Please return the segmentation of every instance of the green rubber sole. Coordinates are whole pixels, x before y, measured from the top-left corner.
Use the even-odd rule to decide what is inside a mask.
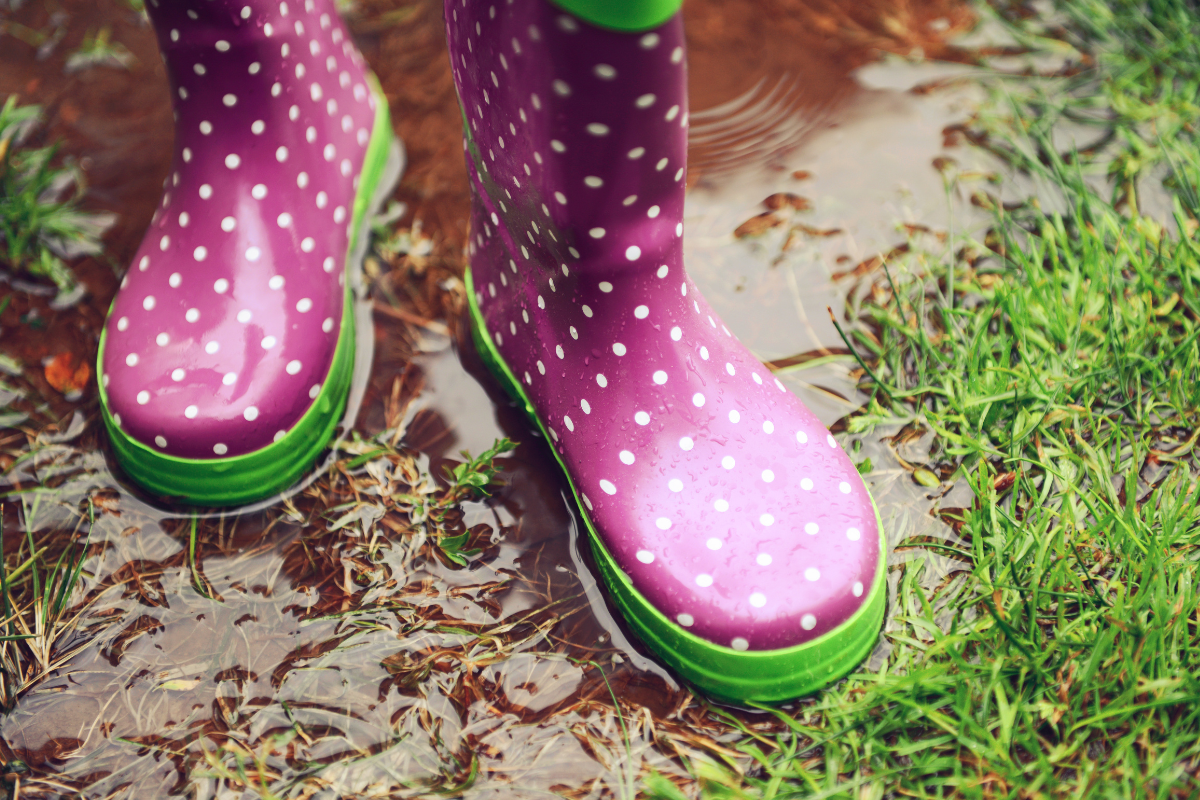
[[[376,116],[353,208],[352,225],[344,267],[346,274],[343,317],[333,361],[318,396],[302,417],[280,440],[251,453],[226,458],[190,459],[163,454],[130,437],[114,423],[103,381],[104,332],[101,336],[97,358],[97,375],[103,419],[118,461],[126,474],[146,490],[187,505],[212,506],[236,506],[275,495],[294,485],[311,467],[323,450],[328,446],[345,411],[355,363],[355,327],[352,285],[369,231],[365,222],[382,192],[391,188],[384,179],[397,172],[400,149],[393,133],[386,99],[372,75],[372,88],[377,100]]]
[[[860,608],[840,626],[811,641],[793,647],[764,651],[739,651],[704,640],[669,619],[637,591],[628,575],[621,569],[606,548],[579,497],[579,493],[558,452],[551,450],[567,478],[588,534],[588,540],[607,589],[634,633],[675,673],[714,699],[741,704],[755,703],[776,704],[807,695],[848,674],[870,654],[881,630],[886,602],[885,560],[886,546],[878,510],[872,501],[880,534],[880,558],[872,588]],[[500,355],[486,329],[477,302],[470,268],[465,277],[473,338],[484,362],[550,442],[549,434],[514,374]]]

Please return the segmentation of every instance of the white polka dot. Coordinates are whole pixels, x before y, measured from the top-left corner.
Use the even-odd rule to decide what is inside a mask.
[[[761,566],[769,566],[772,562],[772,556],[765,553],[761,553],[756,556],[756,563]]]
[[[701,346],[700,351],[701,358],[706,361],[709,360],[709,352],[706,346]]]
[[[812,630],[816,625],[816,618],[811,614],[804,614],[801,620],[801,627],[806,630]]]
[[[285,146],[281,146],[277,148],[277,149],[275,154],[277,161],[281,163],[286,162],[288,155],[288,148]]]
[[[556,345],[556,356],[560,359],[564,359],[564,353],[563,349],[561,345]]]
[[[623,450],[619,453],[619,457],[622,462],[627,465],[632,465],[635,461],[635,457],[633,453],[627,450]]]
[[[675,229],[677,237],[681,237],[683,232],[683,226],[682,222],[678,223],[677,224]]]
[[[820,570],[814,567],[810,567],[804,570],[805,579],[811,582],[814,582],[820,579]]]
[[[586,176],[584,180],[585,185],[591,188],[598,188],[603,186],[604,182],[599,176]]]
[[[581,407],[585,414],[591,414],[591,409],[590,405],[586,399],[581,399]]]
[[[765,513],[760,516],[759,521],[763,526],[772,526],[775,520],[773,516],[769,513]]]
[[[204,135],[211,135],[213,128],[212,124],[208,121],[200,121],[199,128],[200,132]]]
[[[223,231],[228,232],[232,232],[236,226],[236,220],[233,216],[228,216],[223,218],[220,225]]]
[[[228,449],[226,445],[222,443],[216,443],[213,448],[213,452],[218,455],[223,455],[227,453]]]
[[[712,585],[713,579],[711,575],[702,573],[695,577],[695,583],[701,587],[708,587]]]
[[[156,445],[160,448],[165,448],[167,445],[167,441],[164,437],[160,435],[156,435],[154,440]]]
[[[117,329],[120,331],[124,331],[128,328],[129,322],[128,317],[121,317],[117,323]]]
[[[567,198],[563,193],[556,191],[554,195],[556,200],[561,204],[567,204]]]
[[[683,50],[681,46],[677,46],[672,52],[671,57],[671,62],[677,64],[681,62],[683,58]]]
[[[166,346],[169,342],[170,338],[168,334],[163,332],[156,335],[156,344],[159,346]]]
[[[748,650],[749,646],[748,640],[742,637],[735,637],[731,642],[732,649],[742,652]]]
[[[668,376],[666,372],[661,370],[657,370],[653,375],[652,378],[655,384],[662,385],[666,383],[668,379]]]
[[[861,533],[857,528],[852,527],[847,530],[846,535],[849,540],[856,541],[860,539]]]
[[[150,397],[149,391],[143,390],[137,393],[136,399],[138,404],[143,405],[148,404]]]
[[[569,416],[564,416],[564,422],[569,431],[574,431],[574,426],[573,422]]]
[[[170,242],[169,236],[164,235],[160,240],[160,250],[166,251],[168,249]]]
[[[594,73],[599,77],[606,80],[610,80],[616,76],[616,70],[610,65],[601,63],[603,64],[597,64],[594,68]]]
[[[813,481],[808,478],[803,478],[800,483],[802,489],[808,491],[813,489]]]
[[[679,613],[676,618],[679,624],[684,627],[691,627],[694,623],[694,619],[692,615],[685,613]]]
[[[615,355],[620,356],[624,356],[627,351],[626,347],[621,343],[618,342],[613,344],[612,348]]]
[[[648,93],[640,96],[636,99],[635,104],[638,108],[647,108],[654,104],[656,97],[653,93]]]
[[[727,362],[725,366],[726,372],[731,376],[736,375],[734,366],[730,363]]]
[[[311,299],[307,298],[303,298],[297,302],[296,307],[298,312],[305,313],[311,310],[313,304]]]
[[[190,308],[185,314],[185,318],[187,322],[192,323],[196,322],[199,318],[200,314],[199,310],[195,308]]]
[[[214,282],[214,291],[220,294],[225,293],[229,287],[229,280],[222,278]]]
[[[767,601],[765,595],[757,592],[750,595],[749,600],[750,604],[755,607],[758,608],[764,607]]]
[[[254,406],[248,406],[243,413],[244,418],[248,421],[252,421],[256,419],[259,413],[257,408]]]
[[[652,219],[657,217],[660,213],[660,207],[657,205],[652,205],[647,211],[647,216]]]
[[[602,479],[599,483],[602,490],[609,495],[614,495],[617,490],[614,484],[606,479]]]
[[[176,382],[182,381],[186,374],[185,370],[181,368],[177,368],[171,372],[171,376],[172,380]]]
[[[292,222],[292,216],[287,212],[282,212],[277,218],[277,224],[282,228],[286,228],[290,226]]]
[[[251,127],[252,133],[256,135],[261,135],[265,129],[265,124],[263,120],[256,120]]]
[[[269,288],[273,290],[277,290],[282,288],[285,282],[284,278],[280,275],[275,275],[269,279],[268,284]]]
[[[241,161],[239,156],[236,154],[230,154],[226,156],[224,163],[228,169],[237,169],[240,165]]]
[[[661,265],[657,271],[656,276],[661,279],[666,277],[669,271],[668,265]]]
[[[774,481],[775,476],[772,470],[767,469],[763,471],[761,476],[763,481],[769,483]]]
[[[135,353],[129,353],[126,358],[126,362],[127,366],[133,367],[138,363],[139,359],[138,355]]]
[[[692,401],[695,406],[699,408],[704,406],[706,401],[705,396],[701,393],[697,393],[693,395]]]
[[[862,583],[857,581],[853,584],[852,591],[855,597],[859,597],[863,594],[864,587]]]
[[[851,485],[847,482],[844,481],[839,483],[839,489],[843,494],[847,494],[851,492]]]
[[[635,413],[634,418],[636,423],[643,426],[648,425],[650,421],[650,417],[648,413],[643,411],[639,411]]]
[[[656,164],[655,169],[659,171],[663,170],[669,162],[668,158],[664,157]],[[672,107],[677,110],[678,106]]]
[[[819,526],[814,522],[807,522],[804,527],[805,533],[812,535],[816,535],[819,531]]]
[[[676,326],[670,330],[670,336],[673,341],[679,341],[682,337],[682,332],[680,327]]]
[[[596,374],[596,381],[601,388],[607,387],[607,377],[603,374]]]
[[[538,370],[541,375],[545,375],[546,372],[545,367],[542,361],[538,360],[536,363]]]
[[[674,478],[668,481],[668,485],[669,489],[673,492],[679,492],[683,490],[684,486],[683,482],[680,479]]]
[[[797,431],[796,436],[797,442],[803,444],[807,442],[808,438],[805,432],[801,431]]]
[[[261,249],[255,245],[246,250],[245,256],[248,261],[254,262],[258,261],[261,256]]]
[[[268,192],[267,187],[263,184],[257,184],[252,187],[251,194],[254,199],[261,200],[265,198]]]
[[[238,375],[234,372],[227,372],[222,378],[222,383],[227,386],[233,386],[237,381]]]
[[[195,405],[190,405],[185,408],[184,414],[186,418],[193,419],[197,416],[198,412],[198,407]]]
[[[203,246],[199,246],[195,248],[193,253],[194,259],[199,262],[205,260],[207,256],[207,248]]]
[[[731,423],[738,423],[740,420],[740,413],[735,409],[730,411],[728,417]]]
[[[639,550],[636,555],[639,561],[646,564],[654,563],[655,558],[654,554],[646,550]]]
[[[555,139],[550,141],[551,148],[557,152],[561,153],[566,151],[565,145],[560,141]]]
[[[333,329],[334,322],[332,318],[326,318],[322,324],[322,329],[325,333],[329,333]]]
[[[829,447],[834,448],[837,446],[837,442],[831,434],[827,434],[826,441]]]
[[[314,384],[310,389],[309,394],[310,398],[314,399],[320,394],[321,388],[321,384]]]
[[[640,46],[644,49],[653,49],[659,44],[660,38],[658,34],[654,33],[646,33],[640,40]]]
[[[277,343],[276,337],[272,336],[266,336],[261,340],[261,344],[262,348],[268,350],[273,348]]]
[[[281,441],[285,438],[286,434],[286,430],[280,430],[276,432],[272,440],[277,443]]]
[[[665,517],[660,517],[656,519],[656,526],[661,530],[666,530],[670,529],[671,525],[671,520]]]
[[[679,441],[679,445],[682,450],[686,451],[690,451],[694,446],[694,442],[692,438],[684,436]]]
[[[714,503],[714,507],[716,511],[720,512],[724,512],[728,510],[730,506],[729,501],[722,499],[717,499]]]
[[[728,470],[733,468],[735,466],[735,462],[732,456],[726,456],[722,458],[721,463],[722,467]]]
[[[585,304],[580,307],[582,311],[586,317],[590,318],[594,315],[591,307]]]
[[[211,355],[217,353],[219,350],[220,346],[219,342],[215,341],[209,341],[205,346],[205,352]]]
[[[555,79],[552,83],[552,87],[555,93],[561,96],[565,97],[571,94],[570,86],[564,81],[560,79]]]
[[[587,131],[591,134],[597,136],[604,136],[608,134],[610,130],[608,126],[601,123],[591,123],[586,126]]]
[[[718,538],[713,537],[708,539],[706,543],[707,548],[714,551],[719,550],[723,546],[723,542]]]
[[[152,296],[146,296],[143,301],[143,308],[148,311],[153,309],[156,304],[156,299]]]
[[[635,245],[628,247],[625,253],[627,260],[634,261],[641,257],[641,251],[639,247]]]

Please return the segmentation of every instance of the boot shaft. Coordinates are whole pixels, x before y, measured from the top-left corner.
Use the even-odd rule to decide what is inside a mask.
[[[447,0],[445,11],[452,68],[467,127],[468,149],[484,191],[502,210],[503,224],[492,222],[536,263],[586,264],[588,270],[620,272],[640,268],[656,268],[666,260],[680,235],[685,183],[688,114],[682,20],[678,13],[652,30],[633,33],[601,29],[541,0],[512,4],[481,0]]]

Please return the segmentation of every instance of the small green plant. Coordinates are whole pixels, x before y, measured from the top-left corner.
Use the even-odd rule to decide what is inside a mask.
[[[90,213],[80,210],[80,202],[86,190],[82,172],[72,164],[54,166],[58,144],[37,148],[24,146],[24,142],[37,125],[41,109],[37,106],[18,106],[16,95],[9,96],[0,110],[0,260],[16,270],[53,282],[60,292],[55,304],[67,304],[82,295],[82,288],[63,259],[100,253],[100,237],[112,221],[111,215]]]
[[[446,488],[425,493],[397,495],[395,499],[411,506],[413,523],[431,523],[439,546],[449,561],[464,566],[469,558],[480,551],[462,549],[469,537],[469,532],[449,536],[443,528],[447,513],[465,501],[491,495],[489,489],[495,482],[498,469],[496,458],[516,448],[516,443],[506,438],[499,438],[491,447],[474,458],[466,451],[461,452],[465,461],[453,467],[445,466],[446,478],[449,484]]]
[[[64,68],[68,74],[97,66],[104,66],[122,69],[128,69],[136,60],[132,53],[120,43],[111,41],[111,28],[103,27],[98,32],[86,34],[79,48],[68,57]]]

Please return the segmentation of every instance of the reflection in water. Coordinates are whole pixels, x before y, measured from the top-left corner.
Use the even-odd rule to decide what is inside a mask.
[[[31,686],[0,725],[0,754],[29,762],[21,797],[400,797],[442,792],[472,797],[629,796],[650,768],[686,783],[685,760],[716,755],[749,770],[754,765],[732,746],[741,734],[633,646],[602,594],[556,464],[512,403],[500,395],[461,333],[461,250],[465,212],[455,102],[445,68],[438,3],[409,8],[403,26],[389,24],[382,1],[352,19],[389,95],[411,157],[410,171],[400,192],[432,243],[428,256],[400,256],[368,268],[375,337],[374,362],[355,379],[363,404],[355,427],[317,481],[279,503],[198,519],[156,505],[124,485],[110,470],[92,398],[59,407],[65,433],[33,440],[34,455],[5,461],[0,493],[19,492],[2,509],[5,531],[29,532],[36,544],[90,529],[88,556],[72,603],[80,624],[57,645],[53,670],[28,677]],[[691,274],[734,331],[834,430],[861,404],[847,353],[824,308],[842,313],[878,259],[915,237],[980,224],[969,204],[946,188],[933,160],[971,158],[942,133],[965,119],[978,94],[967,84],[919,94],[853,77],[873,49],[932,45],[932,32],[888,40],[855,20],[865,5],[830,6],[849,38],[803,46],[777,36],[748,60],[739,58],[785,0],[742,5],[738,18],[723,26],[721,3],[689,3],[694,95],[709,107],[694,112],[685,241]],[[892,544],[890,581],[914,578],[950,602],[957,562],[919,547],[920,536],[955,542],[936,511],[969,502],[962,484],[931,489],[913,483],[911,468],[938,459],[916,424],[863,436],[838,433],[858,459],[872,458],[870,482]],[[461,450],[479,453],[503,435],[523,443],[505,459],[498,492],[448,511],[442,527],[479,551],[463,568],[442,557],[426,524],[414,523],[405,496],[435,487]],[[137,200],[118,198],[123,216],[112,258],[131,252],[158,196],[151,180]],[[98,269],[93,298],[70,320],[77,330],[98,330],[114,283]],[[167,150],[141,153],[135,141],[97,187],[106,197],[137,164],[158,164]],[[156,65],[148,31],[129,23],[118,29],[144,65]],[[81,32],[117,5],[67,3]],[[785,730],[773,716],[732,710],[732,718],[765,734]],[[79,125],[108,130],[122,109],[93,109]],[[72,147],[101,159],[100,144],[77,132]],[[914,31],[942,18],[931,3],[928,20],[910,20]],[[169,130],[169,116],[157,112],[155,131]],[[888,647],[882,638],[872,663],[881,664]],[[900,567],[922,558],[923,573]]]

